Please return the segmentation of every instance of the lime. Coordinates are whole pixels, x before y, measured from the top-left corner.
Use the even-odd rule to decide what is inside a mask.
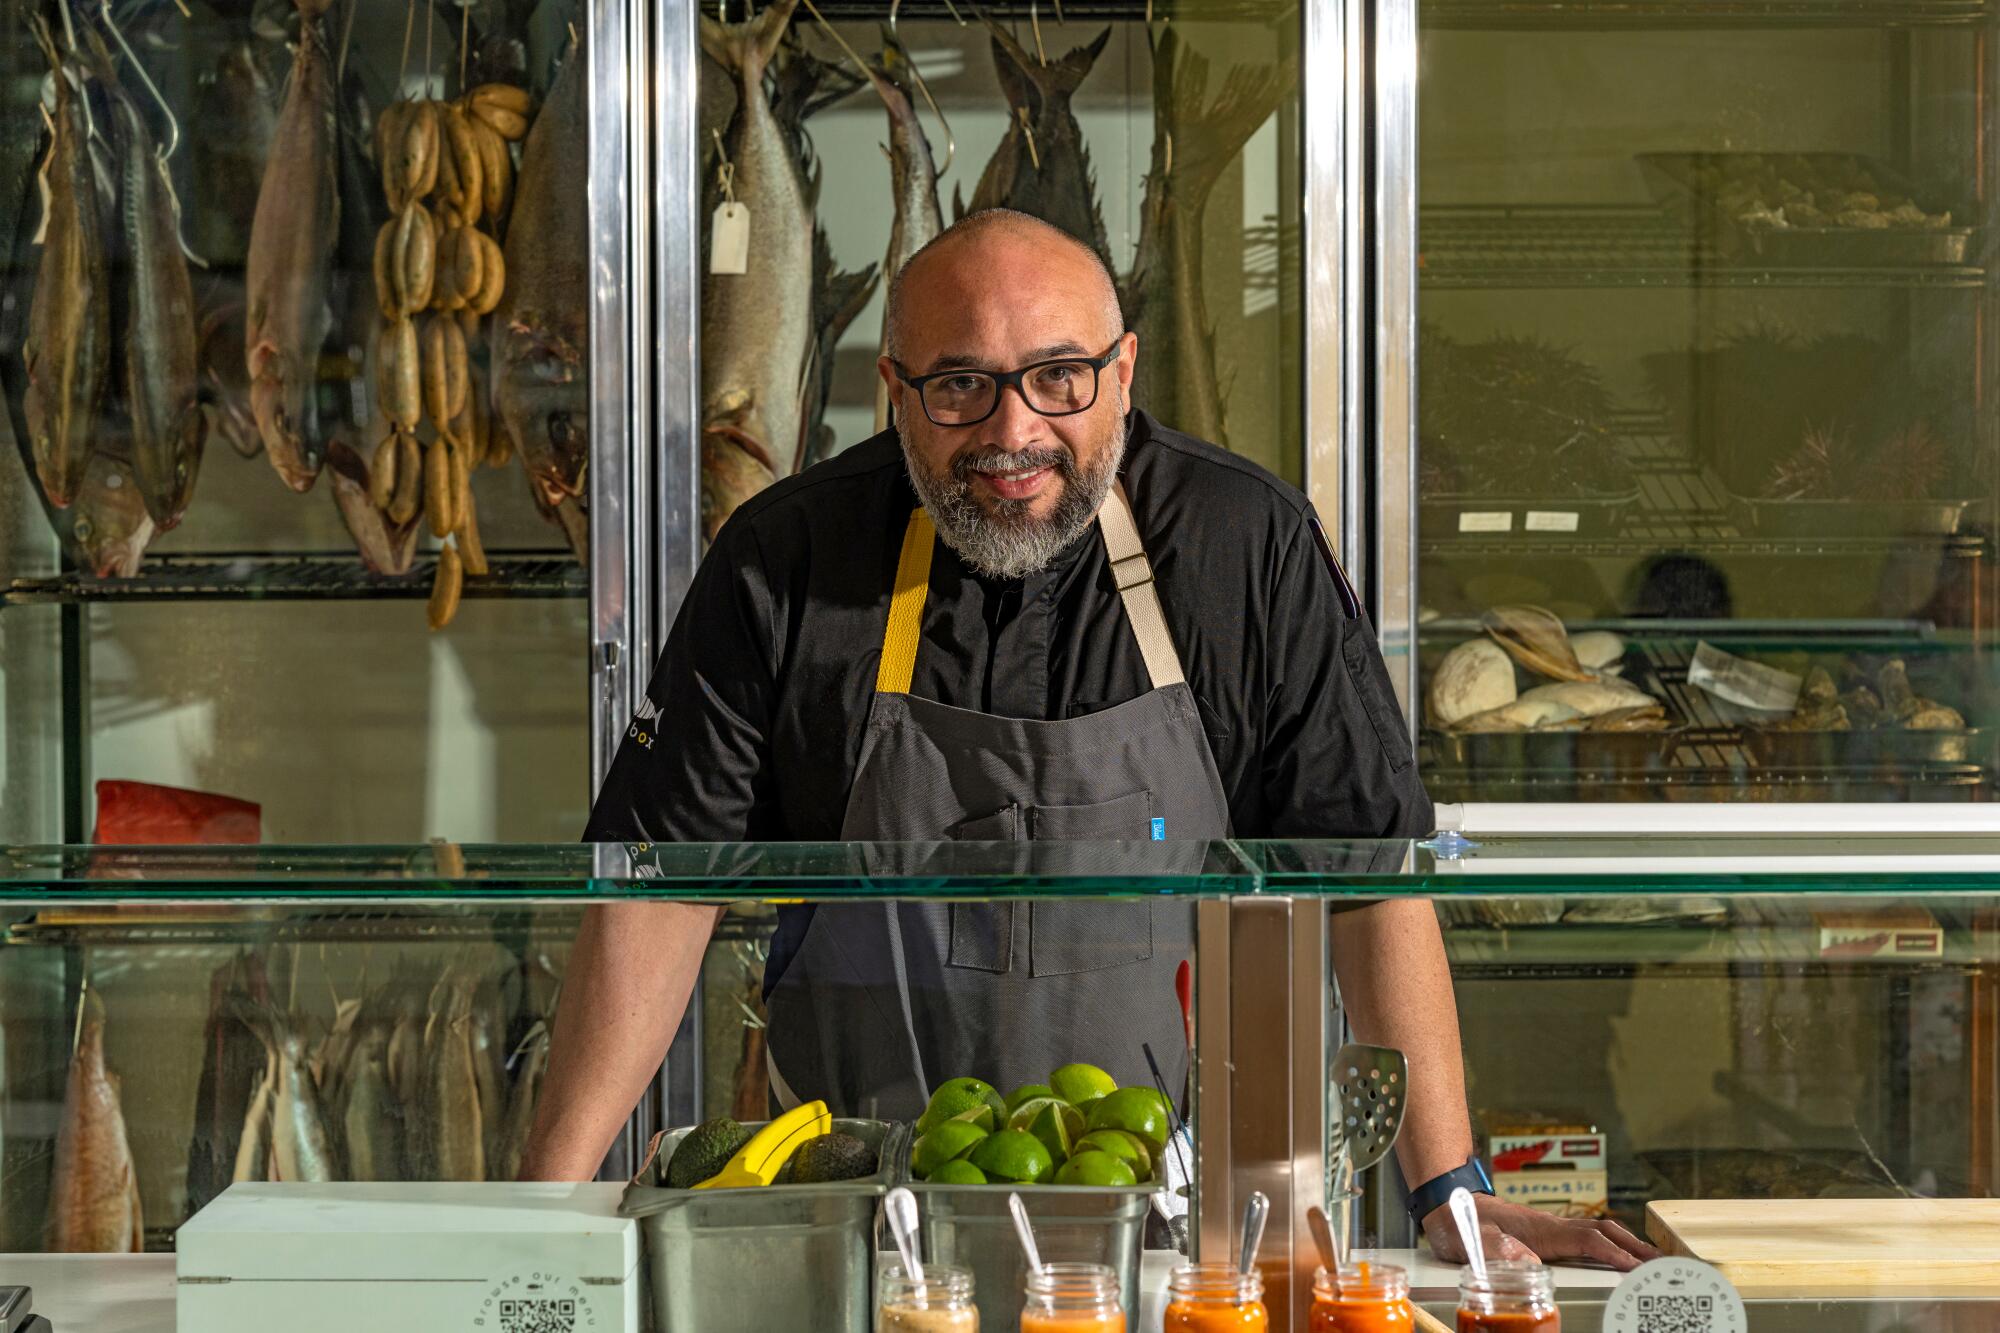
[[[1019,1087],[1005,1099],[1005,1109],[1010,1116],[1022,1103],[1032,1099],[1052,1097],[1054,1095],[1052,1089],[1045,1085],[1030,1085]]]
[[[1077,1109],[1059,1100],[1051,1098],[1027,1102],[1010,1120],[1008,1128],[1024,1128],[1042,1142],[1057,1165],[1063,1163],[1070,1154],[1072,1144],[1086,1132],[1085,1118]],[[1025,1125],[1014,1123],[1031,1109],[1036,1113]]]
[[[944,1163],[928,1177],[929,1183],[936,1184],[971,1185],[982,1185],[988,1183],[985,1173],[965,1159],[955,1159]]]
[[[939,1122],[953,1118],[982,1105],[990,1107],[996,1117],[1005,1115],[1005,1105],[991,1085],[975,1078],[950,1079],[935,1089],[925,1111],[916,1124],[916,1133],[925,1134]]]
[[[912,1149],[911,1170],[919,1179],[929,1179],[935,1170],[949,1161],[963,1157],[989,1137],[988,1132],[971,1123],[957,1120],[946,1120],[918,1139]]]
[[[1135,1135],[1124,1131],[1099,1129],[1089,1132],[1074,1143],[1074,1153],[1079,1156],[1091,1152],[1102,1152],[1124,1161],[1140,1181],[1152,1178],[1152,1160],[1151,1149]]]
[[[1108,1153],[1099,1151],[1086,1151],[1078,1153],[1067,1161],[1055,1176],[1055,1184],[1101,1187],[1131,1186],[1138,1183],[1135,1174],[1128,1163]]]
[[[1056,1095],[1073,1104],[1077,1104],[1106,1095],[1116,1090],[1118,1086],[1114,1079],[1102,1069],[1088,1064],[1072,1063],[1055,1070],[1050,1077],[1050,1084]]]
[[[952,1121],[971,1124],[988,1133],[1002,1126],[992,1106],[982,1103],[948,1118]]]
[[[1055,1167],[1047,1148],[1030,1132],[1015,1130],[1004,1130],[983,1139],[973,1151],[969,1160],[992,1180],[1011,1183],[1040,1183],[1047,1180]]]
[[[1143,1142],[1156,1157],[1163,1150],[1170,1131],[1170,1124],[1163,1101],[1151,1090],[1134,1087],[1117,1090],[1107,1095],[1093,1106],[1086,1120],[1090,1130],[1113,1129],[1131,1133]]]
[[[1083,1112],[1087,1119],[1091,1110],[1103,1098],[1093,1097],[1088,1099],[1074,1103],[1079,1111]]]

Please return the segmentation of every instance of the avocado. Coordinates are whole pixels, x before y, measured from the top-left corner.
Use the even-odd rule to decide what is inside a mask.
[[[831,1183],[862,1178],[873,1174],[878,1168],[878,1154],[859,1138],[843,1133],[832,1133],[811,1140],[796,1151],[789,1164],[792,1169],[790,1183],[801,1184]]]
[[[672,1188],[691,1188],[719,1174],[733,1156],[745,1146],[755,1133],[727,1116],[705,1122],[687,1133],[675,1149],[666,1169],[665,1184]]]

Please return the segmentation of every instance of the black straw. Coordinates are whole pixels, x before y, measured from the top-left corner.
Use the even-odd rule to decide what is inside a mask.
[[[1178,1143],[1183,1125],[1175,1103],[1167,1091],[1166,1084],[1149,1043],[1142,1042],[1142,1050],[1157,1089],[1162,1097],[1170,1120],[1170,1140]],[[1185,1172],[1190,1185],[1193,1181],[1192,1169],[1184,1148],[1181,1153]]]

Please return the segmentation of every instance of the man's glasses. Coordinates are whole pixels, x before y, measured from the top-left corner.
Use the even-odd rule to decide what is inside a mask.
[[[1121,339],[1099,358],[1073,357],[1048,360],[1009,372],[990,372],[967,369],[953,369],[916,377],[909,376],[899,364],[895,369],[899,379],[916,391],[927,417],[934,425],[950,427],[977,425],[996,412],[1002,390],[1012,385],[1031,409],[1047,417],[1069,416],[1089,410],[1097,398],[1100,372],[1119,359]]]

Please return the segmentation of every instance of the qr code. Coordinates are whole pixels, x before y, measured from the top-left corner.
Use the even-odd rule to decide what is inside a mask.
[[[522,1300],[505,1300],[500,1303],[500,1326],[502,1333],[572,1333],[576,1326],[576,1304],[574,1300],[526,1299]]]
[[[1706,1295],[1668,1294],[1664,1295],[1640,1295],[1637,1302],[1638,1324],[1636,1333],[1711,1333],[1715,1305],[1713,1297]]]

